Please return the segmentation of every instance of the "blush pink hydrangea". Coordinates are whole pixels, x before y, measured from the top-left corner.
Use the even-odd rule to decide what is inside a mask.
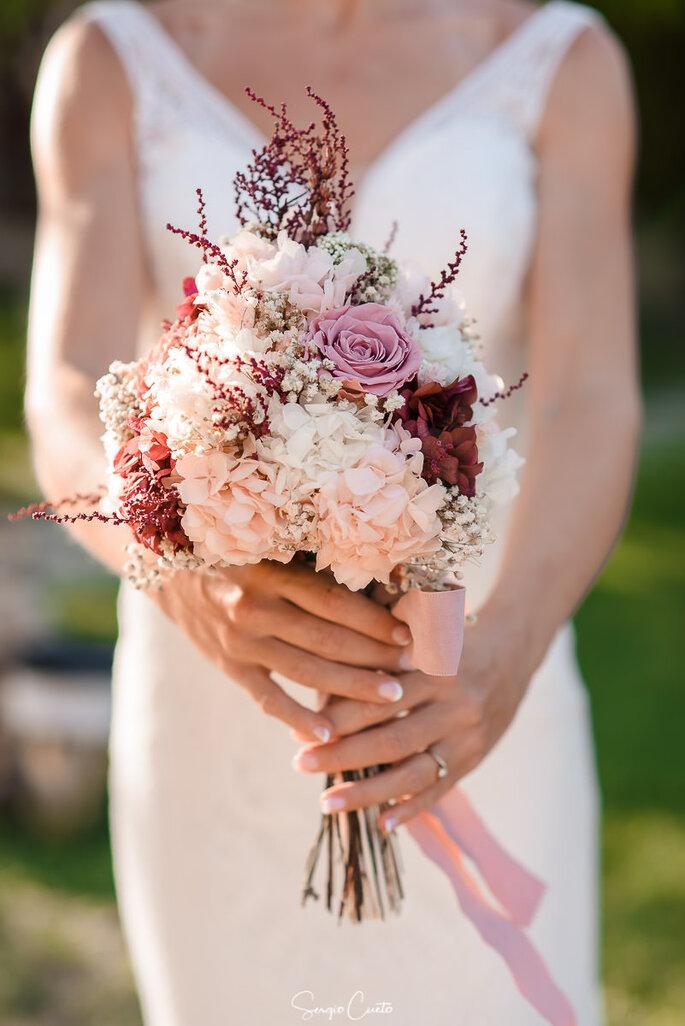
[[[220,563],[232,565],[255,563],[266,558],[287,562],[292,556],[279,551],[277,541],[281,525],[278,496],[273,493],[270,480],[261,462],[250,457],[238,457],[224,452],[214,452],[206,455],[190,455],[177,462],[175,472],[179,478],[177,488],[183,502],[187,504],[182,519],[183,529],[194,545],[195,552],[210,565]]]
[[[398,424],[387,431],[387,445],[371,446],[355,466],[331,477],[320,489],[315,498],[318,537],[317,570],[330,567],[338,581],[353,590],[361,589],[374,580],[388,584],[391,571],[399,564],[416,557],[429,556],[440,548],[441,521],[436,513],[445,501],[445,489],[439,484],[428,486],[420,476],[422,464],[419,441],[411,438]]]

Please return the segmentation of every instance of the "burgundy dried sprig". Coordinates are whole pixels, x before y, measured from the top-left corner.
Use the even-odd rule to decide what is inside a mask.
[[[412,308],[412,315],[416,317],[422,314],[438,313],[438,309],[435,305],[431,306],[437,300],[443,298],[447,287],[455,280],[467,248],[466,244],[467,236],[463,227],[460,231],[461,241],[454,258],[441,273],[439,280],[431,283],[430,290],[426,296],[421,294],[417,302]],[[431,327],[427,323],[424,327]]]
[[[229,357],[209,356],[200,352],[184,342],[177,344],[195,364],[212,390],[215,400],[225,407],[225,411],[217,410],[213,426],[224,429],[236,423],[236,413],[239,421],[244,421],[255,436],[261,436],[269,432],[269,423],[266,415],[268,407],[267,401],[261,394],[251,398],[239,385],[233,384],[223,385],[216,381],[212,375],[210,367],[231,365],[238,371],[246,374],[256,384],[266,389],[268,394],[278,394],[282,402],[286,402],[282,387],[286,371],[279,365],[271,365],[254,357],[244,358],[240,354]],[[256,418],[258,408],[261,412],[260,420]]]
[[[361,274],[352,287],[345,301],[355,305],[360,303],[365,289],[368,284],[373,281],[378,272],[378,268],[376,264],[372,264],[366,271]]]
[[[179,228],[167,223],[166,228],[174,234],[179,235],[191,244],[202,250],[203,262],[208,263],[210,256],[232,281],[238,294],[242,293],[247,284],[247,274],[244,270],[239,279],[235,271],[239,259],[229,261],[219,246],[209,239],[206,232],[207,226],[204,197],[201,189],[197,187],[196,192],[198,197],[199,233]]]
[[[83,494],[79,493],[59,499],[53,502],[46,500],[28,505],[15,512],[8,514],[8,520],[14,522],[30,516],[34,519],[53,519],[53,514],[48,514],[49,510],[57,511],[67,506],[73,506],[86,503],[94,506],[106,493],[105,486],[99,486],[98,492]]]
[[[197,212],[199,216],[199,234],[202,239],[207,239],[207,224],[205,210],[205,203],[202,190],[199,187],[195,190],[198,197],[198,207]],[[203,250],[202,259],[206,263],[208,259],[206,250]]]
[[[482,405],[487,406],[497,401],[509,398],[515,390],[520,389],[529,376],[528,372],[524,372],[516,384],[510,386],[505,392],[495,392],[492,396],[487,399],[482,400]]]
[[[245,91],[250,98],[270,114],[276,124],[271,139],[260,151],[252,150],[253,159],[245,171],[238,172],[234,179],[237,218],[243,226],[253,220],[261,223],[274,239],[280,230],[285,230],[291,238],[307,246],[314,244],[318,236],[333,230],[348,230],[350,222],[349,201],[354,191],[349,179],[348,149],[344,135],[339,130],[335,116],[329,105],[308,86],[306,92],[322,112],[320,129],[314,121],[305,128],[298,130],[287,115],[287,106],[284,102],[278,110],[248,87]]]
[[[394,243],[396,238],[399,225],[397,219],[392,222],[390,233],[386,241],[382,251],[384,255],[388,254]]]

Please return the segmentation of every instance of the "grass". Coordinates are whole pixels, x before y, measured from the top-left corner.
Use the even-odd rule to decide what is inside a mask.
[[[685,720],[685,689],[682,684],[685,571],[685,533],[681,522],[685,501],[685,435],[643,450],[632,513],[624,536],[576,618],[580,659],[591,697],[603,796],[603,959],[609,1026],[680,1026],[685,1020],[685,768],[682,737]],[[16,823],[0,819],[0,1021],[23,1026],[87,1026],[131,1026],[139,1021],[116,925],[105,813],[97,826],[81,839],[57,841],[32,835]],[[2,479],[5,500],[25,498],[28,489],[17,463],[25,457],[17,384],[21,377],[20,318],[0,304],[0,453],[14,454]],[[46,597],[56,629],[69,637],[109,639],[115,631],[112,584],[90,579],[54,583]]]
[[[685,721],[685,691],[682,672],[685,581],[685,533],[681,521],[685,502],[685,438],[675,439],[659,448],[648,446],[643,451],[632,512],[627,529],[614,555],[576,617],[580,659],[591,696],[604,808],[603,839],[603,958],[609,1026],[679,1026],[685,1019],[685,766],[683,755],[683,725]]]

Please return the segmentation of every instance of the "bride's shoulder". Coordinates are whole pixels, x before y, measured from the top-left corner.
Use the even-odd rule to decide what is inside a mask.
[[[31,116],[31,141],[35,159],[66,160],[75,166],[105,159],[126,141],[130,123],[131,99],[125,73],[110,43],[95,21],[89,18],[84,8],[75,12],[58,28],[49,41],[42,58],[36,83]]]
[[[593,140],[616,153],[624,152],[629,160],[635,137],[636,107],[631,62],[622,41],[603,19],[593,18],[579,31],[560,64],[551,86],[539,128],[538,139],[541,148],[565,149],[580,143],[586,148]],[[583,9],[584,5],[570,5]]]

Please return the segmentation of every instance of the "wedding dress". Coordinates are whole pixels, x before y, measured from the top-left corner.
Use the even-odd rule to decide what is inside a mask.
[[[539,1026],[544,1020],[520,997],[505,966],[460,912],[447,879],[401,826],[398,830],[406,894],[401,914],[382,921],[338,923],[321,902],[299,906],[305,856],[318,828],[322,776],[297,773],[289,765],[298,745],[283,724],[263,714],[242,689],[215,670],[147,598],[124,583],[120,596],[120,634],[114,670],[110,778],[113,855],[119,905],[147,1026],[273,1026],[304,1021],[340,1022],[383,1014],[396,1026]],[[399,135],[358,182],[351,233],[382,247],[395,218],[400,224],[392,254],[418,262],[434,276],[453,254],[462,226],[470,240],[458,283],[477,322],[488,366],[511,384],[527,366],[522,292],[536,227],[536,158],[532,142],[553,77],[573,40],[598,17],[590,7],[554,0],[537,10],[478,67]],[[498,840],[548,887],[529,934],[576,1011],[579,1026],[597,1026],[602,1020],[597,964],[598,791],[587,693],[577,667],[573,626],[560,627],[505,737],[461,786]],[[110,41],[125,70],[133,96],[141,226],[156,295],[141,323],[139,346],[144,353],[179,300],[182,278],[197,268],[199,254],[165,229],[166,222],[194,228],[197,185],[205,192],[210,237],[236,230],[231,177],[265,141],[256,127],[201,75],[149,11],[132,0],[101,0],[83,5],[78,16],[94,20]],[[464,576],[471,607],[477,611],[495,581],[511,509],[498,515],[499,541]],[[500,421],[517,426],[516,450],[526,453],[526,388],[501,406]],[[310,705],[312,693],[293,684],[290,692]]]

